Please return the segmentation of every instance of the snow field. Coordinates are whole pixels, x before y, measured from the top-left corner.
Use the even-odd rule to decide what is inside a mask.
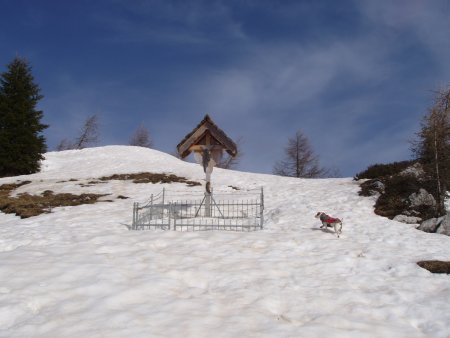
[[[42,173],[14,178],[0,179],[0,184],[26,179],[34,182],[19,188],[18,192],[39,193],[43,191],[109,193],[103,199],[114,201],[74,207],[55,208],[52,213],[26,219],[0,213],[0,337],[180,337],[450,337],[450,284],[448,275],[434,275],[416,265],[417,261],[425,259],[450,260],[450,237],[416,231],[414,227],[376,216],[373,212],[373,199],[357,196],[358,185],[350,179],[303,180],[215,169],[211,178],[215,189],[227,189],[231,185],[244,189],[265,188],[265,230],[256,232],[207,232],[129,231],[133,201],[144,201],[152,193],[159,193],[163,186],[168,190],[201,191],[182,184],[134,184],[129,181],[116,181],[84,187],[78,184],[106,175],[144,171],[167,172],[204,182],[201,166],[183,162],[157,151],[133,147],[112,146],[47,154]],[[332,232],[319,230],[320,223],[313,217],[318,210],[344,219],[343,235],[338,240]],[[126,200],[117,199],[118,194],[131,198]]]

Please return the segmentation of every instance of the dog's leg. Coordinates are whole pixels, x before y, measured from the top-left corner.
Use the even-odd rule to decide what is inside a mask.
[[[337,235],[337,238],[340,238],[340,235],[342,231],[342,224],[338,223],[335,226],[335,231]]]

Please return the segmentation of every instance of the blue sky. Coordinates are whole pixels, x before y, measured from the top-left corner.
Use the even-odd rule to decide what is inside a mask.
[[[73,138],[88,115],[97,114],[100,121],[100,145],[127,144],[134,130],[142,123],[150,132],[156,149],[173,153],[176,145],[207,113],[233,139],[242,138],[243,155],[239,170],[270,173],[275,162],[283,157],[283,147],[299,128],[308,137],[323,166],[338,168],[343,176],[352,176],[372,164],[410,159],[409,142],[418,130],[421,118],[432,103],[434,91],[450,85],[450,0],[332,1],[158,1],[119,0],[103,1],[46,1],[0,0],[0,61],[1,71],[17,55],[27,58],[45,98],[39,103],[49,127],[45,134],[50,151],[64,138]]]

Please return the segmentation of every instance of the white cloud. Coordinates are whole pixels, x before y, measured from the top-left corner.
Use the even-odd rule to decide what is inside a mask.
[[[436,62],[440,63],[443,74],[443,79],[449,80],[450,74],[450,68],[448,65],[448,56],[450,52],[450,2],[447,0],[437,0],[433,1],[421,0],[402,0],[400,1],[354,1],[363,16],[372,22],[374,29],[385,29],[394,32],[406,31],[410,35],[414,35],[429,52],[433,54]]]
[[[115,42],[125,42],[142,43],[153,42],[179,44],[219,44],[225,40],[245,39],[241,24],[232,18],[229,7],[220,1],[208,2],[198,2],[194,1],[184,2],[156,1],[142,1],[134,2],[118,0],[116,4],[126,15],[111,12],[93,15],[94,20],[100,22],[111,31],[112,35],[108,36],[107,40]]]
[[[416,47],[433,56],[441,76],[434,81],[448,81],[450,74],[448,60],[450,53],[448,9],[443,2],[408,1],[404,2],[372,1],[354,2],[360,10],[362,25],[353,34],[333,40],[327,39],[304,43],[300,39],[264,40],[253,38],[233,16],[225,2],[215,1],[203,6],[198,2],[189,2],[179,6],[164,1],[136,2],[118,2],[128,15],[106,14],[96,18],[110,29],[110,38],[120,41],[145,43],[155,41],[176,44],[192,44],[195,49],[206,45],[228,60],[214,68],[213,63],[203,68],[197,65],[195,72],[183,67],[184,73],[176,79],[177,83],[167,86],[173,91],[159,95],[149,108],[149,114],[167,113],[166,120],[161,121],[153,135],[156,144],[163,145],[163,150],[171,152],[179,138],[192,129],[206,113],[210,113],[219,125],[234,138],[244,136],[243,168],[257,171],[270,172],[273,163],[280,158],[287,139],[299,128],[304,130],[325,165],[341,167],[344,174],[353,174],[350,170],[370,163],[406,159],[409,153],[408,139],[412,137],[424,108],[423,101],[430,99],[426,90],[434,89],[430,82],[413,83],[398,72],[405,62],[397,54],[403,51],[403,38],[413,37],[421,46],[408,46],[413,54]],[[59,107],[65,102],[71,102],[66,108],[68,115],[78,116],[80,110],[93,111],[98,107],[104,111],[106,103],[98,104],[97,96],[125,101],[145,100],[132,92],[136,88],[125,88],[119,84],[106,90],[96,87],[69,88],[68,94],[59,98]],[[120,114],[116,108],[104,113],[115,122]],[[377,130],[371,130],[374,120],[378,121]],[[300,6],[297,10],[303,13],[308,7]],[[152,24],[152,20],[160,19],[162,24]],[[411,114],[405,119],[405,112],[409,109]],[[154,117],[149,116],[148,123],[154,122]],[[149,82],[149,86],[157,86],[156,82]],[[397,95],[402,90],[411,93]],[[396,115],[401,107],[403,113]],[[215,31],[210,34],[208,27]]]
[[[283,45],[255,44],[247,55],[228,69],[201,77],[186,95],[209,112],[219,115],[228,129],[235,130],[235,134],[244,136],[246,157],[241,161],[252,170],[270,171],[273,163],[282,156],[281,151],[288,137],[298,129],[303,129],[310,138],[324,165],[343,167],[348,175],[349,164],[379,162],[405,159],[409,157],[409,141],[418,124],[416,110],[408,121],[399,116],[394,119],[387,118],[396,114],[399,103],[394,101],[389,111],[378,111],[379,103],[386,99],[386,89],[396,85],[393,79],[396,63],[390,58],[396,47],[378,36],[369,35],[330,44],[319,43],[307,47],[292,43]],[[390,132],[370,130],[371,121],[383,115],[387,123],[391,123]],[[354,92],[354,96],[329,98],[329,92],[339,92],[340,87]],[[258,150],[264,148],[263,156]]]

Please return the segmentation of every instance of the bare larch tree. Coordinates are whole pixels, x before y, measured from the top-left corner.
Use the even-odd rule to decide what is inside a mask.
[[[86,120],[80,132],[79,137],[75,141],[74,146],[75,144],[75,149],[83,149],[89,146],[95,145],[98,141],[98,120],[97,115],[92,115]]]
[[[95,114],[87,118],[83,126],[80,130],[79,136],[72,142],[67,139],[62,140],[57,147],[58,151],[64,150],[77,149],[83,149],[87,147],[95,145],[98,141],[98,118]]]
[[[308,140],[299,129],[293,138],[289,138],[287,145],[284,150],[285,154],[285,158],[283,160],[276,162],[272,172],[277,175],[301,178],[313,178],[324,177],[327,175],[328,171],[320,166],[318,158],[314,153]]]
[[[236,144],[237,152],[236,156],[232,156],[227,153],[224,153],[222,159],[216,165],[216,167],[226,169],[235,169],[237,168],[242,157],[244,153],[243,154],[242,148],[243,138],[239,137],[235,143]]]
[[[427,174],[435,183],[437,207],[436,211],[437,215],[445,214],[444,197],[447,189],[450,185],[450,89],[437,91],[435,98],[435,103],[429,110],[422,120],[421,129],[417,134],[417,140],[413,141],[412,146],[412,150],[415,156],[420,162],[424,170]]]
[[[148,129],[146,128],[142,125],[140,125],[135,131],[132,136],[129,142],[130,145],[134,146],[138,146],[142,147],[151,148],[153,147],[153,145]]]

